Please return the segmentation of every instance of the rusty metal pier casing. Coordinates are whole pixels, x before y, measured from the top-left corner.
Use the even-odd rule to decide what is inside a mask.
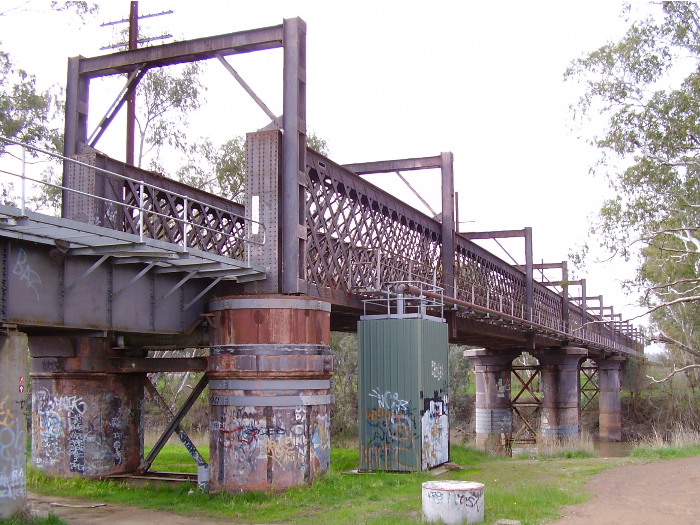
[[[280,490],[312,482],[328,470],[330,465],[330,383],[333,367],[333,359],[330,349],[330,304],[300,297],[266,296],[218,298],[210,303],[210,310],[213,314],[213,343],[208,372],[209,377],[211,414],[210,441],[211,490],[243,491],[269,489]]]
[[[33,358],[32,385],[32,464],[47,474],[65,477],[79,476],[94,477],[132,473],[138,469],[143,453],[142,409],[145,374],[135,373],[109,373],[104,371],[105,357],[109,350],[109,340],[94,338],[75,338],[75,358]]]

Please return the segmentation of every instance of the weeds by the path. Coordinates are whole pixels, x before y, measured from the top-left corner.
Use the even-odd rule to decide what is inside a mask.
[[[312,485],[294,488],[281,493],[261,492],[242,494],[206,494],[199,492],[190,484],[174,486],[135,486],[119,481],[95,481],[78,478],[66,479],[50,479],[34,469],[29,474],[30,490],[45,494],[94,499],[112,503],[154,509],[162,509],[186,515],[219,517],[245,523],[354,524],[421,524],[422,482],[437,478],[430,472],[402,473],[381,472],[357,474],[348,473],[358,466],[358,450],[334,449],[332,453],[332,471]],[[466,447],[451,446],[451,460],[466,469],[445,472],[438,478],[477,481],[485,484],[485,523],[492,523],[502,518],[518,520],[524,525],[534,525],[555,517],[562,506],[582,502],[588,497],[582,487],[589,477],[605,468],[631,461],[621,457],[613,461],[594,458],[563,459],[559,458],[517,460],[491,457]],[[195,471],[196,467],[183,447],[169,445],[154,465],[155,470]]]

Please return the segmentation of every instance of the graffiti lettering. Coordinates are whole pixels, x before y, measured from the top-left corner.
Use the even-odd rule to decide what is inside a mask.
[[[433,377],[438,380],[442,380],[444,376],[444,366],[440,363],[436,363],[435,361],[431,361],[431,371],[432,377]]]
[[[391,410],[402,411],[406,410],[410,401],[399,399],[399,394],[388,391],[382,393],[379,388],[374,388],[369,396],[377,399],[380,408],[390,409]]]
[[[40,298],[39,292],[36,287],[43,283],[38,273],[34,271],[28,263],[28,258],[27,254],[23,248],[19,248],[18,253],[13,270],[13,274],[19,276],[20,281],[26,281],[26,286],[34,291],[34,292],[38,301]]]

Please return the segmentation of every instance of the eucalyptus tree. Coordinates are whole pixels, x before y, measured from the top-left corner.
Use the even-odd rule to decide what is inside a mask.
[[[600,158],[595,170],[605,172],[616,195],[605,202],[593,227],[602,245],[612,253],[627,258],[637,258],[638,271],[631,283],[644,289],[644,299],[660,339],[676,348],[694,353],[700,350],[698,335],[700,288],[700,111],[700,9],[695,2],[668,2],[645,5],[649,13],[638,19],[631,19],[632,9],[629,4],[623,9],[630,26],[619,41],[610,42],[571,63],[565,74],[565,79],[578,81],[584,85],[583,94],[573,108],[575,117],[602,123],[600,131],[591,141],[599,148]]]

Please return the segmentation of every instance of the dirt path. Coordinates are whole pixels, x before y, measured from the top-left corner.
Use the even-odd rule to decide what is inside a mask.
[[[547,525],[625,525],[700,524],[700,457],[691,458],[612,468],[593,477],[587,484],[587,489],[595,495],[588,503],[562,508],[562,518]],[[187,517],[164,511],[158,511],[107,504],[95,507],[96,502],[30,494],[29,503],[34,510],[54,513],[72,525],[140,525],[146,523],[156,523],[172,525],[191,525],[193,521],[200,525],[220,525],[232,521]]]
[[[649,464],[618,467],[604,471],[592,478],[587,484],[587,489],[595,495],[588,503],[562,508],[562,518],[547,525],[643,525],[676,524],[700,524],[700,457],[655,462]]]
[[[82,500],[50,496],[41,496],[30,493],[28,497],[28,503],[32,511],[45,515],[50,512],[72,525],[141,525],[151,523],[166,525],[214,525],[230,524],[232,520],[218,520],[214,518],[206,518],[185,516],[165,511],[160,511],[102,503],[92,500]]]

